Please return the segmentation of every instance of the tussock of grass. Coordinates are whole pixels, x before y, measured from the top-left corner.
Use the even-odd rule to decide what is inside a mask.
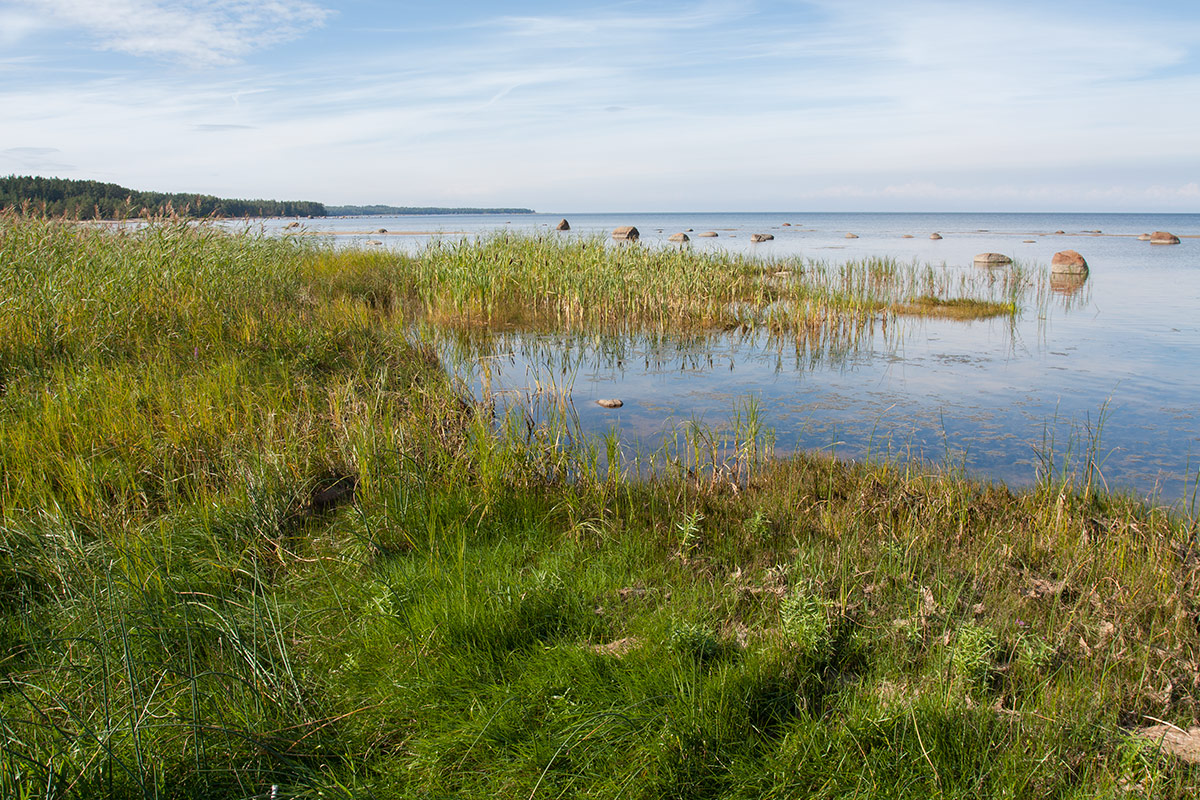
[[[461,398],[411,329],[412,313],[441,309],[436,280],[414,295],[407,260],[321,250],[170,224],[117,235],[6,216],[1,227],[4,392],[0,400],[0,797],[854,797],[1195,797],[1196,773],[1126,733],[1153,718],[1188,728],[1200,716],[1195,521],[1059,480],[1020,494],[916,466],[852,465],[813,455],[771,461],[752,408],[738,417],[739,442],[709,448],[716,436],[697,429],[664,453],[653,476],[636,480],[599,468],[599,445],[553,425],[502,424]],[[354,491],[326,504],[314,499],[350,475]]]
[[[926,295],[917,298],[912,302],[895,304],[892,309],[896,314],[939,317],[959,320],[981,319],[999,316],[1011,316],[1017,313],[1018,307],[1013,301],[1003,302],[962,298],[942,299]]]

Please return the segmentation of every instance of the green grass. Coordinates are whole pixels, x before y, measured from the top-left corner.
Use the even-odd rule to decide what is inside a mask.
[[[638,478],[600,468],[605,443],[581,439],[562,419],[532,428],[464,400],[417,333],[419,322],[513,324],[527,273],[488,273],[473,290],[435,270],[468,269],[465,244],[457,268],[164,223],[125,233],[6,216],[0,232],[0,797],[38,797],[772,797],[1196,797],[1198,773],[1129,734],[1156,718],[1187,728],[1200,714],[1196,522],[1056,475],[1022,494],[914,465],[852,465],[814,454],[774,460],[756,408],[736,409],[729,439],[695,425]],[[594,266],[595,276],[545,276],[545,289],[578,280],[580,302],[553,301],[524,324],[603,327],[639,294]],[[745,276],[703,278],[657,319],[721,325],[722,303],[769,286],[748,262]],[[545,249],[545,259],[569,258],[550,244],[480,244],[488,254]],[[683,258],[619,250],[615,259]],[[737,287],[705,296],[703,280]],[[654,325],[648,308],[629,319]]]

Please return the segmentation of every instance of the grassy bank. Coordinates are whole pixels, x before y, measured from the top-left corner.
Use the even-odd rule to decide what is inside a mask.
[[[469,253],[499,261],[507,239],[406,260],[166,224],[122,234],[6,217],[0,233],[0,797],[39,797],[1196,797],[1197,771],[1129,732],[1161,719],[1186,729],[1200,714],[1194,523],[1128,500],[1050,481],[1022,494],[910,465],[855,466],[816,456],[768,460],[751,412],[741,418],[739,439],[712,462],[699,430],[641,480],[598,468],[603,443],[569,438],[564,430],[496,419],[461,395],[410,325],[417,317],[461,324],[724,324],[722,307],[773,287],[750,262],[673,289],[666,311],[657,312],[626,287],[636,258],[688,265],[683,255],[615,250],[614,261],[587,267],[591,245],[521,244],[568,265],[534,294],[560,298],[520,318],[528,274],[483,269],[468,283]],[[616,265],[625,278],[592,285]]]

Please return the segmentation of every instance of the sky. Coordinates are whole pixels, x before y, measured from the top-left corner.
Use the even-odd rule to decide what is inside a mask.
[[[1200,2],[1158,2],[819,0],[812,2],[417,2],[368,0],[0,0],[0,172],[101,180],[137,189],[348,204],[530,207],[542,212],[695,211],[1025,211],[1200,212]]]

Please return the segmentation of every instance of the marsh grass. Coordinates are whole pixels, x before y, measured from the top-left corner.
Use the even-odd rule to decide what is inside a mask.
[[[602,447],[574,430],[569,416],[500,418],[466,399],[419,335],[416,320],[507,313],[521,289],[480,276],[455,312],[432,272],[418,293],[408,283],[413,266],[377,255],[297,245],[163,221],[136,231],[105,232],[57,222],[0,217],[0,797],[1196,797],[1197,772],[1129,734],[1150,718],[1188,727],[1200,714],[1195,520],[1103,491],[1067,469],[1017,494],[916,464],[850,464],[819,455],[773,459],[761,413],[750,403],[715,430],[696,424],[658,455],[668,467],[644,472],[600,468]],[[621,288],[592,288],[582,277],[544,276],[550,290],[577,279],[597,300],[548,301],[538,323],[598,322],[628,301]]]
[[[974,318],[1017,313],[1024,298],[1044,295],[1029,291],[1046,278],[1019,264],[1008,270],[958,270],[879,257],[836,264],[808,259],[767,262],[740,255],[632,245],[614,246],[599,239],[567,239],[549,236],[498,235],[454,242],[437,240],[413,257],[375,255],[398,280],[397,292],[410,310],[442,325],[570,331],[644,332],[752,329],[763,327],[790,335],[837,326],[861,326],[870,319],[894,314],[939,315]],[[325,257],[336,260],[345,256],[330,251]]]

